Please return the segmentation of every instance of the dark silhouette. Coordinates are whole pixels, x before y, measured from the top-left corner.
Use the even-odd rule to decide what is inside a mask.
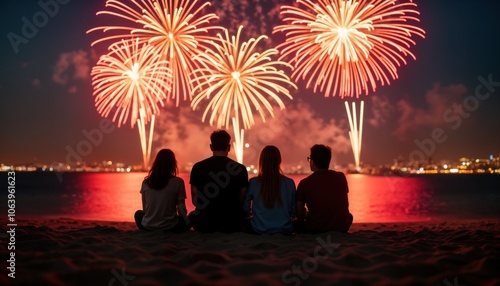
[[[257,177],[250,179],[248,191],[245,198],[244,205],[244,211],[249,214],[251,204],[252,216],[247,225],[246,230],[250,232],[271,234],[278,233],[291,234],[293,229],[292,218],[296,216],[295,211],[295,200],[296,190],[294,180],[283,175],[280,167],[281,161],[281,157],[279,149],[274,146],[265,146],[260,154],[259,163],[259,173]]]
[[[298,220],[295,225],[295,231],[300,232],[317,233],[331,231],[347,232],[352,224],[353,216],[349,213],[348,192],[348,186],[346,178],[344,174],[333,170],[329,170],[329,166],[331,158],[331,150],[328,146],[322,145],[313,145],[310,150],[310,157],[308,157],[312,174],[300,181],[297,188],[297,207]],[[306,213],[305,206],[307,206],[308,212]]]
[[[212,133],[210,138],[211,142],[210,147],[213,153],[212,156],[195,164],[192,169],[190,176],[191,191],[193,204],[196,208],[189,216],[190,221],[194,229],[201,232],[223,232],[227,233],[241,231],[241,222],[243,218],[242,204],[248,183],[248,176],[247,169],[241,164],[229,158],[230,144],[231,137],[225,130],[217,130]]]
[[[175,155],[170,149],[161,149],[158,153],[148,174],[142,183],[141,190],[143,210],[136,211],[134,218],[139,229],[144,230],[151,230],[162,229],[175,232],[187,231],[190,227],[187,223],[187,212],[185,204],[186,195],[185,186],[183,179],[177,176],[178,170]]]

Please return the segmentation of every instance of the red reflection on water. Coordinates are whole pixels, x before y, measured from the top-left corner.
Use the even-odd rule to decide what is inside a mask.
[[[350,190],[349,194],[350,210],[354,217],[355,222],[396,222],[428,220],[430,194],[424,181],[417,177],[395,177],[373,176],[354,174],[348,174],[347,178]],[[77,184],[81,193],[69,208],[67,215],[80,219],[118,221],[133,221],[133,215],[135,211],[142,208],[141,197],[139,192],[142,181],[147,173],[86,173]],[[179,176],[184,179],[187,194],[186,205],[189,212],[194,209],[191,199],[189,180],[189,174],[184,173]],[[290,175],[297,185],[306,175]]]
[[[427,190],[425,181],[419,178],[415,177],[379,176],[372,176],[357,174],[348,174],[347,178],[350,190],[349,194],[350,210],[354,217],[354,222],[402,222],[428,220],[429,202],[430,194]]]
[[[142,209],[142,204],[140,190],[141,184],[147,173],[86,173],[78,183],[78,189],[81,189],[80,199],[75,202],[71,209],[71,216],[80,219],[95,220],[118,221],[134,221],[133,216],[136,210]],[[186,193],[189,196],[185,203],[189,212],[194,209],[190,196],[189,178],[189,174],[181,174],[180,177],[184,179],[187,187]]]

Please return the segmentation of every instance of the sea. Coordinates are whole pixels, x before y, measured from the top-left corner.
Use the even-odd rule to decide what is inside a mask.
[[[431,175],[385,176],[358,174],[347,174],[349,189],[349,207],[355,222],[371,223],[428,221],[434,220],[500,219],[500,174],[435,174]],[[146,173],[108,173],[74,172],[61,173],[47,172],[15,172],[15,215],[19,217],[61,218],[112,221],[133,221],[133,215],[135,211],[142,208],[139,190]],[[2,217],[7,218],[8,172],[0,172],[0,184],[4,186],[0,209]],[[189,212],[194,209],[190,196],[189,173],[181,173],[180,177],[185,180],[187,196],[186,204]],[[297,183],[309,174],[294,174],[289,176]]]

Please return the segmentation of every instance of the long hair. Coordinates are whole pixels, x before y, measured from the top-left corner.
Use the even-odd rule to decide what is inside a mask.
[[[260,198],[262,199],[263,203],[266,208],[273,208],[277,201],[279,205],[283,204],[281,196],[281,188],[280,184],[282,176],[282,172],[280,167],[281,161],[281,155],[279,150],[276,146],[268,145],[263,148],[260,154],[259,161],[259,171],[258,178],[260,182],[261,187],[260,192]]]
[[[170,179],[178,174],[177,162],[175,158],[175,154],[169,149],[161,149],[157,154],[152,166],[148,174],[145,178],[145,183],[152,189],[159,190],[165,187]]]

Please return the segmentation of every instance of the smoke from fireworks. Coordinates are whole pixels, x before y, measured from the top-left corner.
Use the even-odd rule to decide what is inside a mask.
[[[224,39],[222,34],[218,34],[219,41],[215,43],[215,50],[208,50],[194,59],[203,64],[203,68],[195,70],[193,81],[200,82],[193,90],[200,91],[191,103],[194,110],[205,98],[210,100],[203,114],[203,122],[210,112],[210,121],[211,126],[215,122],[218,128],[227,127],[232,123],[235,132],[237,152],[238,161],[242,161],[243,140],[244,132],[240,128],[240,118],[243,122],[243,128],[248,130],[254,123],[253,110],[257,110],[264,121],[266,111],[273,116],[273,108],[269,100],[274,100],[282,110],[285,106],[278,94],[281,93],[291,99],[293,99],[288,90],[288,86],[296,87],[282,70],[277,70],[276,65],[290,66],[284,62],[271,60],[271,56],[278,54],[277,49],[268,49],[261,53],[255,52],[256,45],[267,36],[261,36],[256,39],[252,38],[247,42],[240,43],[240,35],[243,27],[239,26],[236,36],[230,37],[226,29]]]

